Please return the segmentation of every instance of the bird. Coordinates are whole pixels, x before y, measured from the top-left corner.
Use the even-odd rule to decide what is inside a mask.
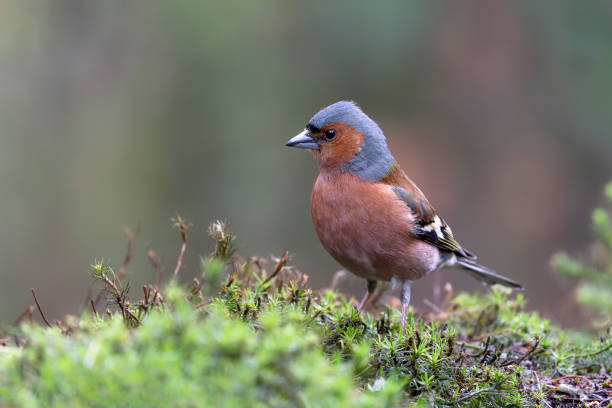
[[[425,195],[401,168],[389,150],[384,133],[378,125],[354,101],[339,101],[322,109],[309,119],[303,131],[286,142],[285,146],[311,150],[320,169],[311,193],[310,210],[315,231],[322,245],[336,261],[353,274],[366,280],[366,292],[357,308],[361,313],[380,280],[400,284],[401,326],[405,326],[406,310],[410,302],[411,283],[441,268],[458,266],[485,284],[499,284],[521,290],[520,284],[476,262],[476,257],[456,240],[450,227],[429,202]]]

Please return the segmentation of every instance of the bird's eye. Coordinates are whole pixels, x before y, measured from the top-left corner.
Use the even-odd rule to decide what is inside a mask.
[[[333,139],[336,135],[336,131],[332,129],[328,129],[330,130],[326,130],[324,134],[325,135],[325,139],[328,140],[328,141]]]

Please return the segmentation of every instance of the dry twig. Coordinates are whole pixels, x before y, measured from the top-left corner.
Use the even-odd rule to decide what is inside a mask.
[[[30,323],[32,323],[33,319],[34,306],[33,305],[29,305],[18,317],[12,325],[16,326],[27,316]]]
[[[264,285],[274,278],[280,272],[283,267],[287,262],[289,257],[289,253],[290,252],[286,251],[285,252],[281,258],[277,260],[277,262],[273,271],[270,276],[267,277],[262,284],[264,284]]]
[[[48,321],[42,310],[42,309],[38,301],[35,290],[34,288],[31,288],[31,291],[35,301],[35,303],[40,313],[43,320],[48,327],[51,327],[51,325]]]
[[[133,244],[136,234],[129,228],[124,226],[122,228],[128,240],[128,244],[125,258],[123,263],[119,270],[118,277],[120,279],[124,277],[126,273],[126,269],[130,262],[133,254]]]
[[[150,262],[153,266],[155,269],[156,283],[156,287],[159,288],[161,284],[162,274],[162,270],[161,263],[154,250],[153,251],[150,247],[146,247],[146,255]]]
[[[186,248],[187,232],[192,225],[184,220],[179,214],[177,217],[172,219],[173,223],[173,226],[179,228],[181,234],[182,242],[183,240],[181,247],[179,255],[175,269],[173,274],[172,279],[176,278],[181,267]]]

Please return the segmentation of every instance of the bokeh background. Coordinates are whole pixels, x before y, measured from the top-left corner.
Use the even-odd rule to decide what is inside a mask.
[[[140,229],[128,275],[135,289],[154,275],[143,252],[148,244],[160,255],[168,277],[175,263],[181,239],[168,220],[178,212],[194,223],[186,256],[186,280],[196,272],[199,256],[212,250],[205,228],[215,218],[229,219],[242,255],[294,253],[293,263],[311,276],[314,287],[327,286],[338,266],[320,247],[310,222],[309,194],[318,170],[309,154],[283,147],[319,108],[341,99],[354,99],[381,125],[400,164],[430,197],[465,246],[479,254],[482,262],[524,283],[530,307],[566,325],[580,325],[580,315],[571,297],[571,284],[550,271],[549,256],[560,248],[579,255],[590,243],[590,210],[601,201],[601,186],[612,177],[612,23],[612,3],[567,1],[335,2],[150,1],[146,2],[58,0],[53,2],[3,1],[0,17],[0,323],[10,323],[32,301],[29,288],[34,286],[50,319],[79,311],[91,282],[87,266],[101,256],[118,268],[126,251],[122,225]],[[451,269],[438,275],[459,289],[480,290],[477,282]],[[418,309],[432,294],[433,276],[414,284],[414,304]],[[343,289],[362,295],[362,282],[348,281]]]

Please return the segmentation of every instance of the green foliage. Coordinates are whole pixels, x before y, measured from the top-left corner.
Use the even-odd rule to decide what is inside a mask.
[[[202,273],[188,285],[180,286],[174,281],[160,290],[151,284],[143,289],[144,299],[131,302],[125,285],[109,266],[99,261],[92,266],[92,277],[101,281],[114,309],[103,316],[85,311],[80,319],[72,317],[48,327],[22,325],[11,337],[17,345],[0,346],[0,405],[19,406],[83,407],[110,406],[273,406],[278,407],[351,406],[364,407],[397,406],[530,406],[562,401],[572,378],[584,378],[594,384],[610,380],[599,372],[612,369],[610,338],[594,341],[579,335],[568,336],[535,313],[525,313],[523,295],[512,297],[509,290],[497,286],[486,295],[450,294],[436,313],[417,317],[409,313],[405,329],[399,326],[399,312],[389,307],[378,315],[359,315],[352,301],[330,290],[318,294],[307,287],[307,277],[287,264],[288,254],[272,261],[276,264],[268,274],[261,259],[243,260],[224,251],[215,251],[216,255],[202,260]],[[585,391],[578,390],[583,401],[595,401],[607,392],[602,388],[592,387]],[[225,226],[218,237],[229,243]]]
[[[88,315],[71,327],[72,335],[67,335],[58,327],[47,329],[37,326],[24,326],[24,333],[28,347],[11,349],[0,356],[1,372],[0,401],[4,404],[19,406],[74,406],[78,407],[113,406],[228,406],[371,406],[374,398],[369,394],[357,392],[347,364],[330,364],[319,346],[321,341],[315,332],[306,330],[300,323],[304,316],[298,311],[284,313],[271,307],[260,313],[257,329],[238,318],[231,318],[227,308],[218,299],[203,310],[194,309],[185,299],[183,290],[175,285],[166,289],[166,305],[151,312],[139,329],[131,330],[118,313],[105,320]]]
[[[597,237],[597,242],[592,246],[590,262],[586,263],[577,260],[564,253],[557,253],[552,260],[552,266],[561,274],[580,281],[576,289],[576,298],[579,303],[593,310],[601,316],[605,325],[612,323],[612,228],[611,211],[603,208],[596,208],[592,214],[592,225]],[[612,204],[612,182],[605,187],[604,192],[609,204]]]

